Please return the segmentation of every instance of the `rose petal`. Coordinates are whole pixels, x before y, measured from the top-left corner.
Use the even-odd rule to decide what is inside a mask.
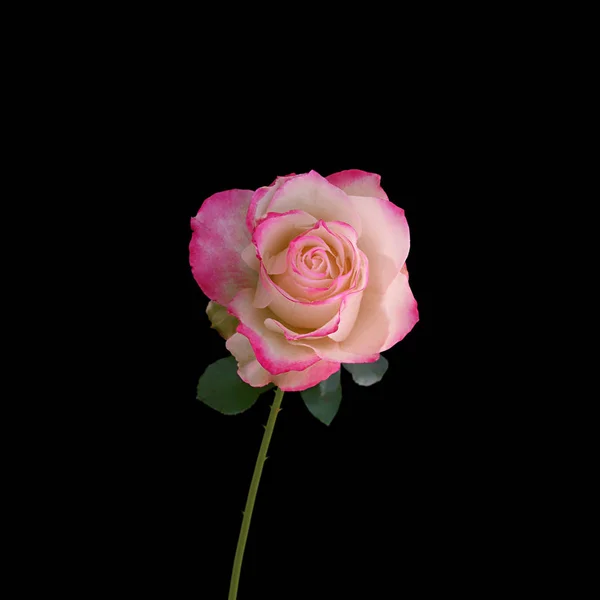
[[[355,230],[352,226],[347,223],[339,221],[328,221],[325,225],[328,230],[344,237],[348,239],[352,244],[356,244],[358,240],[358,236]]]
[[[391,324],[389,334],[384,343],[381,350],[384,351],[392,347],[401,340],[412,330],[414,326],[419,320],[418,306],[409,284],[408,274],[405,274],[401,271],[386,293],[382,305],[386,311]]]
[[[257,226],[252,235],[252,241],[258,252],[259,258],[264,261],[270,257],[275,255],[288,247],[291,241],[303,231],[308,229],[316,223],[316,219],[307,213],[301,210],[292,210],[283,214],[275,213],[268,214]]]
[[[295,175],[292,174],[287,176],[279,177],[269,186],[259,188],[253,195],[246,214],[246,224],[248,231],[252,234],[259,220],[265,216],[267,207],[273,196],[283,183]]]
[[[363,296],[363,292],[360,291],[355,293],[351,293],[343,298],[340,308],[340,321],[336,331],[328,334],[331,339],[337,342],[340,342],[346,339],[354,326],[359,311]]]
[[[271,279],[262,264],[259,276],[259,287],[262,287],[261,298],[268,298],[268,305],[270,309],[278,318],[282,319],[292,326],[302,327],[311,329],[320,327],[336,314],[340,305],[340,298],[329,298],[312,302],[302,302],[291,296]]]
[[[302,391],[318,384],[329,377],[340,369],[340,363],[321,360],[316,363],[305,370],[300,372],[292,371],[273,377],[273,383],[278,386],[281,390],[289,392],[294,391]]]
[[[357,235],[350,225],[339,222],[325,222],[320,220],[312,228],[301,234],[290,242],[288,252],[288,269],[285,273],[272,277],[272,281],[294,299],[306,302],[312,302],[334,297],[356,286],[360,271],[367,268],[366,256],[356,246]],[[329,279],[308,268],[305,261],[314,253],[321,253],[325,260]],[[335,255],[336,267],[334,267],[329,259],[330,254]]]
[[[257,360],[248,338],[239,333],[235,333],[232,337],[227,340],[226,347],[236,359],[238,363],[238,374],[243,381],[254,387],[262,387],[271,382],[272,378],[271,374],[260,365]]]
[[[340,343],[333,340],[329,336],[317,339],[309,339],[291,340],[287,343],[298,346],[306,346],[312,348],[319,357],[324,360],[337,361],[344,363],[368,363],[375,362],[379,357],[379,353],[367,353],[360,350],[356,351],[348,350],[342,348]]]
[[[287,340],[316,339],[327,336],[336,341],[342,341],[349,335],[358,314],[362,296],[362,289],[356,292],[347,294],[341,301],[339,310],[329,321],[322,326],[316,329],[298,328],[293,329],[276,319],[265,319],[265,326],[270,330],[276,333],[282,333]]]
[[[270,331],[265,325],[265,319],[270,318],[276,318],[272,311],[265,309],[259,309],[253,306],[253,299],[254,293],[252,289],[245,289],[238,293],[228,306],[229,311],[241,321],[236,331],[248,338],[259,363],[272,374],[279,374],[292,370],[302,371],[319,360],[318,356],[309,348],[292,347],[283,336]]]
[[[259,280],[257,284],[253,299],[253,306],[258,309],[263,309],[268,307],[272,300],[271,293],[275,291],[268,283],[263,284],[261,281],[260,268],[259,269]]]
[[[238,374],[242,380],[254,387],[262,387],[271,382],[284,391],[302,391],[316,385],[340,369],[340,363],[320,360],[313,365],[302,371],[291,371],[277,375],[272,375],[262,367],[256,359],[251,345],[246,337],[238,333],[227,341],[226,346],[238,362]]]
[[[360,237],[361,229],[361,220],[356,210],[348,200],[346,194],[315,172],[314,170],[306,174],[296,176],[285,181],[273,196],[268,206],[267,212],[274,212],[283,213],[293,210],[302,210],[323,221],[342,221],[351,225]]]
[[[248,190],[230,190],[212,195],[203,202],[196,216],[190,220],[193,232],[189,247],[192,272],[195,279],[205,295],[221,304],[226,305],[240,289],[256,286],[257,275],[241,258],[242,253],[251,240],[244,224],[244,219],[253,193]]]
[[[260,263],[258,258],[256,254],[256,248],[251,242],[242,252],[241,256],[243,261],[253,270],[257,272],[260,267]]]
[[[341,348],[346,351],[356,353],[363,352],[379,352],[387,350],[403,338],[414,326],[419,319],[417,304],[409,285],[407,276],[403,273],[399,272],[384,294],[375,293],[369,285],[365,291],[356,321],[349,335],[341,344]]]
[[[338,311],[329,321],[319,328],[312,330],[308,330],[305,328],[296,328],[296,331],[286,326],[278,320],[269,318],[265,320],[265,326],[271,331],[277,334],[283,334],[287,340],[294,340],[298,339],[323,337],[328,335],[337,331],[340,321],[340,315]]]
[[[345,170],[328,176],[327,180],[344,191],[349,195],[360,196],[368,196],[388,199],[387,195],[380,185],[381,175],[370,173],[359,170]]]
[[[283,273],[287,270],[288,264],[288,247],[269,259],[268,263],[265,263],[265,267],[267,268],[267,271],[270,275],[274,275]]]
[[[371,275],[370,286],[379,292],[384,292],[390,284],[406,260],[410,246],[410,238],[408,224],[402,209],[385,199],[374,197],[349,196],[350,201],[360,215],[363,226],[363,230],[358,240],[358,246],[368,257]]]

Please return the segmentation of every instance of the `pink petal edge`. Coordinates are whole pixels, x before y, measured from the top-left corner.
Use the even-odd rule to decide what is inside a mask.
[[[349,195],[360,196],[373,196],[388,199],[387,195],[380,185],[381,177],[380,175],[355,169],[351,169],[335,173],[330,175],[326,178],[329,182],[343,190]]]
[[[235,189],[217,193],[204,200],[196,216],[191,219],[192,235],[189,246],[189,258],[194,278],[206,296],[225,306],[241,288],[256,286],[257,274],[242,260],[242,253],[251,241],[244,224],[244,217],[252,196],[252,191]]]

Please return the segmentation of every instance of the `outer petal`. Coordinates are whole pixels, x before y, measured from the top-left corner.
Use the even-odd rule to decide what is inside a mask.
[[[253,192],[246,190],[230,190],[214,194],[205,200],[196,216],[190,220],[193,233],[189,248],[190,252],[190,262],[194,278],[206,296],[225,306],[241,288],[256,287],[257,275],[241,258],[242,252],[251,242],[250,236],[245,226],[245,217]]]
[[[363,295],[363,291],[361,290],[355,293],[351,293],[343,298],[340,308],[340,322],[336,331],[329,334],[330,338],[335,341],[338,342],[345,340],[349,335],[356,321],[357,315],[358,315]]]
[[[329,337],[324,337],[317,339],[310,339],[290,340],[289,344],[306,346],[312,348],[321,359],[346,363],[369,363],[377,361],[379,357],[379,353],[372,353],[364,352],[360,349],[357,351],[342,349],[342,344],[333,340]]]
[[[359,170],[345,170],[328,176],[327,180],[344,191],[349,195],[377,197],[381,198],[388,199],[387,195],[380,185],[381,175],[370,173]]]
[[[399,272],[384,294],[378,294],[369,287],[365,290],[359,313],[354,326],[346,339],[340,343],[341,350],[353,353],[378,352],[387,350],[405,337],[419,319],[417,304],[409,285],[407,276],[403,273]]]
[[[387,350],[403,339],[412,329],[419,320],[418,306],[408,282],[410,278],[401,271],[386,293],[382,306],[385,310],[390,321],[390,330],[387,338],[382,347],[381,351]]]
[[[316,223],[316,219],[307,213],[301,210],[292,210],[282,214],[274,213],[268,214],[258,225],[255,229],[252,235],[252,241],[255,246],[259,256],[263,261],[287,248],[290,241],[304,231],[310,228]]]
[[[238,374],[242,380],[254,387],[262,387],[272,382],[284,391],[301,391],[316,385],[340,369],[340,363],[320,360],[313,365],[302,371],[292,371],[282,374],[273,376],[260,365],[247,338],[241,334],[236,333],[225,343],[228,349],[238,362]]]
[[[407,258],[410,246],[410,237],[408,225],[403,210],[386,199],[375,197],[369,197],[349,196],[349,199],[359,214],[363,225],[363,230],[358,241],[358,245],[368,258],[371,277],[369,286],[378,292],[383,293],[393,280]]]
[[[277,178],[271,185],[260,188],[254,193],[246,214],[246,227],[251,235],[259,220],[263,218],[266,214],[266,209],[276,191],[280,188],[283,183],[295,175],[293,174]]]
[[[326,221],[342,221],[351,225],[360,237],[361,231],[361,219],[352,203],[348,201],[347,195],[337,187],[331,184],[324,178],[314,171],[305,174],[296,176],[285,181],[273,196],[265,212],[275,212],[282,213],[294,210],[303,210],[316,218]]]
[[[248,338],[239,333],[235,333],[232,337],[227,340],[226,347],[236,359],[238,363],[238,374],[242,380],[254,387],[262,387],[271,382],[272,376],[258,362],[250,344]]]
[[[280,334],[274,333],[265,326],[265,319],[275,317],[269,309],[260,309],[253,306],[254,290],[246,289],[239,292],[227,308],[241,321],[236,331],[248,338],[259,363],[272,374],[277,375],[292,370],[301,371],[318,362],[319,358],[312,349],[305,347],[296,347],[292,345]]]
[[[388,349],[404,338],[419,320],[418,307],[408,283],[406,265],[404,265],[384,294],[375,292],[370,286],[364,291],[356,320],[347,337],[338,343],[330,336],[317,339],[306,338],[290,340],[289,344],[310,346],[320,358],[348,363],[364,363],[377,361],[379,353]]]
[[[287,373],[273,377],[273,383],[284,391],[302,391],[316,385],[327,378],[340,369],[340,363],[321,360],[312,366],[303,371],[291,371]]]

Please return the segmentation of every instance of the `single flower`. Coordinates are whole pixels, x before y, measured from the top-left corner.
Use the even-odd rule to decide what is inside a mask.
[[[324,178],[314,171],[304,174],[279,177],[270,185],[256,190],[231,190],[215,194],[204,201],[198,213],[191,221],[193,233],[190,245],[190,262],[195,279],[205,294],[211,299],[207,311],[213,325],[226,339],[226,347],[237,360],[239,377],[251,386],[260,387],[272,383],[284,391],[301,391],[315,386],[339,370],[341,363],[372,363],[379,359],[380,354],[404,338],[419,319],[417,303],[411,291],[406,264],[410,243],[408,224],[403,210],[390,202],[380,183],[380,175],[350,169]]]

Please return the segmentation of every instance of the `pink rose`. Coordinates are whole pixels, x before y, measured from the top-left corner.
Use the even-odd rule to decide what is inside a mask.
[[[232,190],[215,194],[204,201],[196,217],[191,220],[193,233],[190,245],[190,262],[195,279],[205,294],[239,320],[236,332],[227,339],[226,346],[238,361],[238,375],[251,386],[260,387],[271,382],[285,391],[300,391],[312,387],[339,370],[341,363],[367,363],[376,361],[380,354],[405,337],[418,320],[417,303],[410,289],[405,261],[409,251],[409,228],[403,210],[390,202],[380,185],[380,175],[349,169],[323,178],[317,172],[279,177],[271,185],[254,191]]]

